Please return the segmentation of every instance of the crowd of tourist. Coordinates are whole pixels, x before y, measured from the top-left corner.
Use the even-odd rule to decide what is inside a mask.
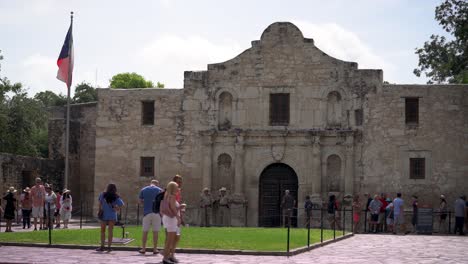
[[[417,232],[418,220],[418,211],[420,207],[418,195],[411,195],[411,230],[406,228],[404,200],[401,193],[397,193],[395,198],[389,197],[386,193],[376,194],[372,196],[367,193],[363,195],[366,201],[362,202],[359,195],[355,195],[352,202],[353,222],[353,229],[355,233],[362,232],[361,228],[363,225],[363,216],[365,220],[364,229],[371,233],[391,233],[396,234],[401,232],[405,234]],[[454,211],[455,223],[453,233],[464,235],[464,230],[468,230],[468,203],[465,195],[461,195],[454,203]],[[440,195],[439,205],[435,209],[436,221],[439,233],[449,233],[447,220],[449,213],[448,204],[445,195]],[[328,219],[330,228],[334,228],[341,229],[340,222],[341,213],[340,210],[340,204],[333,193],[329,198],[328,202],[325,206],[328,213]],[[305,198],[304,209],[306,213],[306,226],[310,223],[312,215],[312,207],[309,196]]]
[[[23,229],[28,229],[32,228],[31,217],[33,220],[34,231],[52,228],[60,228],[63,220],[63,228],[68,228],[68,223],[71,218],[72,206],[72,197],[68,189],[54,192],[51,184],[45,183],[43,186],[41,178],[35,178],[35,185],[31,187],[26,187],[18,196],[18,192],[14,187],[10,187],[3,198],[6,202],[4,208],[0,207],[3,212],[4,218],[6,222],[6,227],[5,232],[14,232],[11,228],[13,221],[17,218],[22,220],[22,225]]]

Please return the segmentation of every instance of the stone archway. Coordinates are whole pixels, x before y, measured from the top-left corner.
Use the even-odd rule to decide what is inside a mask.
[[[283,195],[285,190],[290,190],[290,194],[294,197],[297,204],[298,190],[298,179],[294,170],[286,164],[280,163],[275,163],[266,167],[261,174],[259,184],[259,205],[258,226],[269,227],[276,227],[281,225],[281,211],[280,207]],[[295,210],[293,214],[292,225],[297,227],[297,211]]]

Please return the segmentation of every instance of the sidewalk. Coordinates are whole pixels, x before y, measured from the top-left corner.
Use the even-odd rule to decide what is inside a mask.
[[[215,255],[203,254],[176,254],[181,263],[228,264],[249,264],[266,263],[270,264],[291,263],[303,264],[310,263],[324,263],[328,264],[351,263],[387,264],[408,263],[414,264],[421,263],[430,263],[459,264],[468,263],[468,253],[467,249],[468,237],[464,236],[431,236],[413,235],[401,236],[379,235],[355,235],[354,237],[289,258],[280,256]],[[135,251],[113,251],[109,253],[99,253],[91,250],[64,249],[29,247],[4,246],[0,248],[1,263],[49,263],[54,260],[64,264],[77,263],[161,263],[161,256],[149,254],[142,255]]]

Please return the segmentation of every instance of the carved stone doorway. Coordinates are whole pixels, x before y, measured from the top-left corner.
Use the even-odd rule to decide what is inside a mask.
[[[282,163],[274,163],[265,168],[260,176],[259,191],[259,208],[258,225],[262,227],[279,227],[282,223],[282,218],[281,216],[282,212],[280,206],[285,190],[289,190],[291,195],[293,196],[296,202],[295,207],[297,207],[298,187],[298,180],[295,171],[287,165]],[[297,210],[293,211],[291,225],[293,226],[297,226]]]

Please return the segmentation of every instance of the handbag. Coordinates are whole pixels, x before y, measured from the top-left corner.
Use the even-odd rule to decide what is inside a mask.
[[[165,215],[171,218],[172,218],[176,216],[176,212],[175,212],[171,209],[169,205],[169,201],[165,199],[164,198],[161,202],[160,209],[161,214]]]

